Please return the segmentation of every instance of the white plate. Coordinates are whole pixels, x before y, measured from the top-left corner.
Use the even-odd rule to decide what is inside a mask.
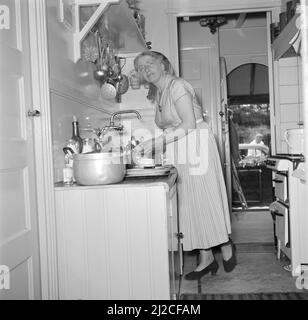
[[[161,166],[157,166],[159,167],[151,168],[137,168],[127,169],[126,173],[126,177],[138,177],[155,176],[159,176],[168,174],[170,172],[171,166],[167,166],[163,167]]]

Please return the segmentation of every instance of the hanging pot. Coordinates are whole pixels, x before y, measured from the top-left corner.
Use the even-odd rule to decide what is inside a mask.
[[[109,78],[102,86],[101,89],[102,96],[106,99],[111,100],[115,98],[117,93],[117,86],[116,82],[112,79]]]
[[[303,128],[299,128],[297,129],[289,129],[285,131],[284,137],[286,142],[288,146],[288,153],[291,154],[304,154],[304,130]]]
[[[118,93],[122,95],[126,93],[128,91],[129,85],[129,81],[128,77],[124,74],[121,74],[119,77],[118,89]]]
[[[93,74],[95,79],[101,82],[102,83],[104,83],[106,80],[108,76],[107,72],[101,69],[97,69],[99,70],[95,70]]]

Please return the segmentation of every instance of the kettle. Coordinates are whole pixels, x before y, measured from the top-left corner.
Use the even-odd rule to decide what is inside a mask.
[[[298,128],[296,129],[287,129],[284,134],[284,137],[286,142],[288,146],[288,153],[291,154],[304,154],[304,129],[302,128]]]

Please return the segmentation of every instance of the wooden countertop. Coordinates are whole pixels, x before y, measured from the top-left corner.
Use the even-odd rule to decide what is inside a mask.
[[[165,186],[169,191],[175,183],[177,179],[177,170],[174,166],[170,171],[168,175],[157,176],[139,177],[126,177],[122,182],[113,184],[104,185],[82,186],[75,183],[72,185],[66,185],[62,182],[55,183],[55,191],[62,191],[77,190],[88,189],[109,188],[130,187],[135,186],[133,187],[139,186],[143,187],[161,185]]]

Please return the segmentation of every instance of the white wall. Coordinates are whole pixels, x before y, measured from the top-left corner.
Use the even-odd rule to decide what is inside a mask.
[[[287,144],[284,137],[284,134],[287,129],[291,129],[300,128],[304,120],[303,109],[303,98],[302,67],[301,57],[290,57],[288,58],[279,59],[278,78],[278,91],[276,96],[278,100],[278,105],[280,108],[280,112],[276,116],[277,153],[289,153]]]
[[[146,31],[146,40],[152,42],[152,49],[155,50],[160,51],[169,57],[169,44],[170,46],[168,19],[168,1],[164,0],[141,0],[140,3],[141,12],[145,15],[146,19],[146,25],[145,23]]]
[[[73,115],[77,115],[81,126],[87,115],[91,115],[92,119],[100,119],[95,122],[101,125],[105,124],[111,112],[120,109],[116,104],[102,99],[98,83],[94,80],[93,76],[94,64],[82,61],[75,63],[69,58],[71,49],[67,39],[71,32],[58,21],[58,1],[52,0],[47,0],[47,13],[48,45],[49,63],[51,107],[54,160],[54,180],[58,181],[62,179],[62,169],[64,165],[64,155],[62,148],[66,145],[66,141],[72,136],[72,121]],[[81,131],[81,137],[86,137],[86,135]],[[107,113],[103,110],[110,110]]]

